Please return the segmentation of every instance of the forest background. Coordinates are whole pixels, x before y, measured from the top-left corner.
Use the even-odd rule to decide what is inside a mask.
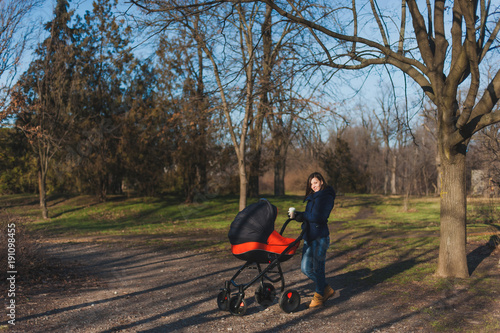
[[[104,201],[107,195],[126,192],[141,195],[156,195],[167,192],[182,193],[188,203],[199,200],[198,196],[239,193],[238,163],[223,113],[219,106],[219,89],[204,57],[196,47],[188,31],[166,31],[148,40],[141,38],[145,25],[141,30],[126,12],[131,8],[117,2],[99,0],[89,7],[90,2],[75,2],[74,8],[66,1],[57,1],[57,5],[46,3],[44,8],[54,8],[53,17],[44,24],[46,39],[37,46],[27,70],[18,77],[11,97],[6,102],[11,116],[2,122],[0,148],[0,194],[39,192],[38,158],[43,154],[50,165],[45,171],[47,193],[94,194]],[[402,77],[383,71],[371,75],[343,73],[326,78],[303,64],[298,53],[294,55],[294,43],[305,43],[298,30],[277,31],[273,39],[288,38],[274,61],[279,64],[273,73],[264,73],[258,65],[263,59],[259,30],[263,13],[255,11],[252,31],[255,41],[250,50],[240,47],[237,35],[242,32],[237,21],[227,17],[224,30],[215,32],[213,43],[220,52],[219,67],[232,120],[241,125],[234,131],[241,136],[243,120],[249,134],[245,136],[249,197],[257,197],[265,193],[302,192],[307,174],[320,169],[339,192],[420,195],[439,195],[436,138],[428,128],[435,128],[435,111],[419,90]],[[499,179],[498,158],[498,126],[480,133],[469,146],[468,175],[475,169],[485,170],[495,187]],[[250,118],[244,120],[246,87],[243,81],[247,51],[255,52],[253,104],[258,109]],[[38,118],[36,95],[56,106],[45,111],[43,123]],[[272,85],[271,93],[263,97],[259,92],[264,81]],[[267,98],[273,109],[264,110],[262,98]]]
[[[303,192],[305,179],[310,172],[320,170],[339,193],[372,193],[414,195],[442,195],[438,150],[438,111],[424,91],[403,74],[384,66],[349,72],[318,67],[311,55],[322,45],[313,47],[315,34],[307,34],[308,27],[293,24],[257,1],[237,5],[220,1],[213,8],[184,12],[194,8],[175,1],[152,3],[176,5],[177,11],[158,8],[159,16],[149,16],[155,9],[141,8],[141,1],[119,3],[111,0],[88,2],[56,0],[52,16],[39,26],[34,9],[48,3],[33,0],[1,3],[26,6],[28,18],[15,41],[10,34],[3,66],[2,124],[0,139],[0,193],[5,194],[39,192],[43,218],[48,218],[47,193],[95,194],[102,202],[111,194],[157,195],[180,192],[187,204],[227,193],[239,194],[241,208],[249,197]],[[471,169],[483,170],[493,190],[498,182],[498,126],[494,124],[476,134],[467,146],[467,185],[471,188]],[[494,47],[479,68],[485,81],[478,82],[478,91],[486,91],[487,82],[498,70],[498,52]],[[457,90],[457,104],[466,104],[470,92]],[[45,31],[39,43],[34,40],[40,26]],[[29,45],[35,45],[33,55],[26,57]],[[5,7],[1,15],[7,15],[10,9]]]

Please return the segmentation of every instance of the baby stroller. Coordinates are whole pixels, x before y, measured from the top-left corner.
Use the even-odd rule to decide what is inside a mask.
[[[265,308],[272,304],[277,294],[273,283],[281,282],[281,295],[279,301],[280,308],[288,314],[294,311],[300,306],[300,296],[296,290],[285,290],[285,281],[280,263],[292,258],[299,246],[303,233],[296,239],[283,237],[283,232],[291,219],[287,220],[279,233],[274,230],[274,223],[277,216],[277,208],[267,200],[262,199],[256,203],[250,205],[238,213],[231,225],[228,235],[231,245],[232,253],[239,259],[246,261],[230,280],[225,282],[224,287],[218,295],[217,300],[219,309],[225,311],[229,310],[231,314],[241,316],[245,314],[247,307],[245,300],[245,291],[255,283],[259,283],[255,292],[255,301]],[[246,269],[256,269],[259,273],[248,283],[237,284],[234,280]],[[231,286],[238,290],[231,296]],[[273,273],[273,279],[268,275]]]

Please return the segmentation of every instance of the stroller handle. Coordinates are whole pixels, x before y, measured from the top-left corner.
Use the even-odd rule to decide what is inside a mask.
[[[280,235],[284,235],[283,234],[286,228],[290,221],[292,221],[291,217],[290,219],[289,217],[285,222],[280,231]]]
[[[284,235],[283,234],[286,228],[290,221],[294,220],[290,218],[288,218],[283,225],[280,231],[280,235]],[[299,237],[301,240],[303,235],[304,234],[304,230],[308,228],[304,228],[301,233]],[[308,222],[306,221],[301,222],[307,224]]]

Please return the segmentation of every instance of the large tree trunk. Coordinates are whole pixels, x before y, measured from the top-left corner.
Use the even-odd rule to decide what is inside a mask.
[[[260,196],[259,179],[260,170],[261,150],[256,151],[252,152],[252,158],[250,159],[249,166],[250,166],[249,173],[248,196],[252,198],[257,198]]]
[[[98,194],[99,202],[105,202],[106,200],[108,189],[108,175],[102,175],[99,177],[98,186]]]
[[[386,146],[384,152],[384,183],[383,187],[384,195],[387,195],[388,193],[388,187],[390,175],[389,158],[389,149],[386,142]]]
[[[435,194],[439,194],[441,192],[442,182],[441,160],[440,159],[439,154],[440,153],[436,154],[436,164],[437,174],[435,190]]]
[[[387,191],[389,179],[389,172],[386,168],[386,170],[384,170],[384,184],[383,189],[384,195],[387,195],[388,193],[388,189]]]
[[[193,203],[195,195],[195,187],[196,171],[192,161],[188,161],[187,165],[184,165],[185,170],[184,171],[184,178],[183,183],[185,191],[184,196],[185,194],[185,203]]]
[[[466,255],[466,183],[465,181],[466,169],[465,163],[466,157],[465,152],[448,157],[441,155],[440,157],[442,174],[441,195],[441,206],[440,221],[441,232],[438,265],[436,275],[443,277],[452,277],[465,278],[469,277]]]

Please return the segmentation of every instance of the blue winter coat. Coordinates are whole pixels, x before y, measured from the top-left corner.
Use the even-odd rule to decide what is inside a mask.
[[[329,236],[329,229],[327,224],[330,213],[334,206],[334,202],[336,195],[334,189],[330,186],[326,186],[325,189],[310,194],[304,201],[307,201],[306,209],[303,215],[304,220],[309,223],[302,223],[302,229],[305,230],[303,238],[304,240],[309,241]]]

